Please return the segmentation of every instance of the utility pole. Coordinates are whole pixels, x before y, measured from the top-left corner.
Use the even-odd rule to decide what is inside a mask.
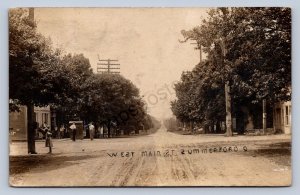
[[[197,50],[199,50],[200,54],[200,64],[202,61],[202,47],[199,41],[194,39],[191,39],[197,42],[195,43],[189,43],[192,45],[198,45],[194,48]]]
[[[224,85],[225,91],[225,98],[226,116],[226,135],[229,136],[233,136],[232,120],[231,109],[231,98],[229,80],[225,81],[225,87]],[[223,60],[224,74],[225,74],[226,69],[225,64],[225,60],[227,52],[224,33],[220,39],[220,44],[222,52],[222,58],[223,56],[222,62]],[[227,21],[227,13],[228,15],[226,8],[220,8],[224,16],[224,21]]]
[[[98,54],[98,59],[99,63],[97,63],[98,67],[97,68],[97,73],[106,74],[104,73],[109,74],[121,74],[119,73],[121,72],[116,70],[120,70],[120,64],[112,63],[110,62],[116,62],[119,60],[105,59],[100,59],[99,55]]]
[[[229,81],[225,81],[225,87],[224,85],[225,91],[225,98],[226,116],[226,135],[229,136],[233,136],[232,125],[231,105],[231,99],[230,88]],[[225,69],[225,58],[227,53],[226,48],[225,41],[226,40],[222,39],[220,41],[221,50],[222,49],[223,63],[224,71]]]

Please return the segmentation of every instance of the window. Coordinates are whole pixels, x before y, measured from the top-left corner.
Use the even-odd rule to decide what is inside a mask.
[[[284,109],[282,107],[281,111],[282,123],[280,124],[284,125],[285,124],[284,121]]]
[[[291,116],[292,118],[291,111],[291,106],[289,106],[289,124],[291,124]]]
[[[290,123],[290,113],[289,106],[285,106],[285,115],[286,125],[289,125]]]
[[[48,126],[49,124],[49,120],[48,122],[49,114],[47,113],[45,113],[45,121]]]
[[[35,119],[38,123],[39,122],[38,117],[38,113],[35,112]]]
[[[34,112],[34,117],[36,122],[38,122],[38,116],[36,112]]]
[[[48,121],[49,114],[47,113],[42,113],[42,124],[47,123],[45,124],[49,125],[49,119]]]

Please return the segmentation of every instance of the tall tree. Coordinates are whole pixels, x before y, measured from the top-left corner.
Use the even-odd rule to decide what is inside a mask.
[[[58,94],[57,101],[53,106],[57,114],[57,118],[59,119],[58,123],[62,124],[67,122],[71,120],[75,120],[80,119],[85,120],[86,116],[82,113],[80,109],[85,103],[82,96],[82,90],[81,86],[85,81],[88,78],[93,75],[92,69],[89,60],[82,54],[68,54],[61,57],[60,63],[63,70],[59,70],[60,74],[61,74],[56,81],[58,85],[65,84],[63,85],[67,87],[61,87],[64,91]]]
[[[97,74],[93,75],[86,80],[82,86],[82,97],[85,103],[81,109],[82,113],[87,116],[89,120],[100,122],[108,128],[108,133],[111,137],[111,128],[113,124],[116,126],[126,128],[130,127],[132,125],[136,127],[141,122],[142,122],[146,114],[143,103],[139,95],[139,91],[131,82],[120,75],[106,74]]]
[[[271,105],[278,101],[283,101],[290,100],[291,96],[291,13],[290,8],[218,8],[209,10],[207,19],[203,20],[202,24],[188,31],[182,30],[184,41],[191,40],[197,40],[202,46],[204,51],[208,56],[205,62],[206,66],[201,66],[202,72],[208,72],[205,76],[195,78],[195,84],[190,87],[196,93],[201,94],[201,91],[205,91],[205,86],[211,91],[215,86],[219,86],[226,81],[230,81],[231,93],[236,110],[243,105],[253,108],[253,104],[259,104],[266,98]],[[224,95],[224,91],[220,87],[215,93],[214,98],[204,103],[215,102],[219,102]],[[207,116],[209,110],[201,109],[200,103],[194,110]],[[206,100],[206,92],[196,98]],[[201,85],[208,80],[210,85]],[[181,101],[179,95],[177,101]],[[201,71],[197,71],[202,74]]]
[[[76,104],[79,100],[79,95],[80,84],[92,73],[89,62],[82,54],[73,56],[69,55],[62,57],[61,50],[53,49],[50,39],[46,39],[44,36],[37,32],[35,23],[32,19],[28,17],[28,9],[11,9],[9,15],[9,85],[10,111],[18,110],[18,105],[27,105],[28,135],[28,153],[36,154],[35,145],[35,131],[36,125],[34,115],[34,106],[57,105],[64,106],[72,104]]]
[[[9,89],[10,105],[10,110],[16,109],[18,104],[27,105],[28,131],[28,152],[33,154],[37,152],[35,151],[34,130],[34,118],[33,111],[34,105],[43,105],[49,102],[48,90],[41,80],[41,63],[49,63],[53,60],[55,60],[55,56],[50,46],[50,41],[48,40],[36,31],[35,24],[28,16],[28,11],[23,9],[12,9],[9,13],[9,81],[10,85]]]

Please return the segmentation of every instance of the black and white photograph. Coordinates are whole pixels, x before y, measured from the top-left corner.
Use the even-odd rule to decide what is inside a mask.
[[[9,39],[9,138],[9,185],[13,187],[169,187],[228,186],[292,186],[291,142],[292,138],[292,87],[291,76],[292,62],[291,53],[292,9],[288,7],[211,7],[117,8],[17,7],[8,9]]]

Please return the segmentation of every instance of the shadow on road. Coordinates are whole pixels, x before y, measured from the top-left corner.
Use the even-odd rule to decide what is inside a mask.
[[[291,166],[291,142],[279,142],[281,143],[263,144],[259,144],[259,146],[258,148],[253,150],[249,150],[247,155],[250,155],[255,158],[258,157],[263,157],[267,158],[272,161],[279,165],[287,166]]]
[[[47,154],[49,155],[38,155],[10,156],[9,159],[10,164],[9,167],[9,171],[10,175],[24,173],[29,171],[36,172],[40,172],[49,171],[73,165],[78,164],[80,160],[84,160],[98,157],[94,155],[66,156],[57,155],[53,154],[51,155]],[[41,169],[36,169],[33,171],[34,168],[39,168]],[[52,166],[47,166],[50,165]]]

